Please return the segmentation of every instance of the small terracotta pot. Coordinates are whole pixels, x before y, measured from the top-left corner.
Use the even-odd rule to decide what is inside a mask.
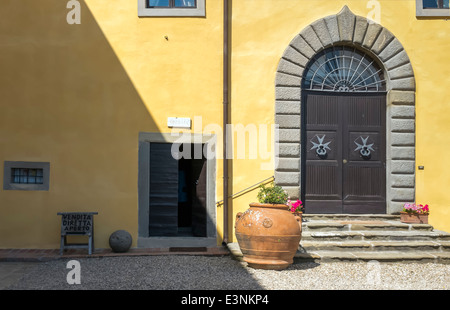
[[[293,258],[299,246],[301,235],[301,225],[298,221],[302,217],[295,216],[289,211],[287,205],[251,203],[249,209],[243,213],[237,214],[235,226],[236,236],[241,250],[243,254],[243,259],[251,267],[259,269],[283,270],[293,263]]]
[[[404,223],[417,224],[428,224],[428,214],[413,214],[405,212],[400,212],[401,217],[400,221]]]

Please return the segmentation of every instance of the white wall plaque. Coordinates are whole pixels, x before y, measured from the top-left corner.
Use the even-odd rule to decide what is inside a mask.
[[[191,128],[191,119],[189,118],[185,118],[169,117],[168,120],[168,127],[185,128]]]

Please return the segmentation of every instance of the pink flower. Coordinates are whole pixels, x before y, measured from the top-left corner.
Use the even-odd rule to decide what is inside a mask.
[[[299,209],[301,208],[302,204],[303,203],[299,200],[295,201],[297,202],[291,202],[289,199],[288,203],[291,207],[291,212],[301,211]]]
[[[429,212],[429,207],[426,203],[426,205],[418,204],[413,203],[413,204],[406,203],[405,202],[403,211],[406,212],[416,214],[428,214]]]

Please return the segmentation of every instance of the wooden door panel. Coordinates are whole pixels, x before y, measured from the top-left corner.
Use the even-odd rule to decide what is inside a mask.
[[[306,139],[304,142],[304,157],[306,161],[305,168],[305,176],[303,180],[304,193],[304,198],[312,212],[336,212],[336,207],[341,209],[342,201],[342,150],[341,146],[342,126],[340,121],[341,117],[336,96],[331,96],[310,94],[307,99],[306,112],[305,110],[306,120]]]
[[[150,143],[150,186],[149,209],[149,236],[172,236],[178,234],[178,161],[171,156],[171,144],[159,143]]]
[[[306,213],[313,214],[342,214],[343,212],[343,207],[342,200],[317,200],[311,199],[309,200],[305,200]]]
[[[337,165],[330,163],[328,165],[323,163],[317,164],[310,163],[307,167],[307,172],[306,170],[307,178],[306,185],[309,190],[306,194],[306,199],[333,200],[342,200],[342,189],[340,179],[340,174],[337,168]]]
[[[345,117],[346,125],[350,127],[360,127],[364,128],[377,127],[382,126],[384,122],[385,115],[382,108],[380,106],[380,99],[386,96],[367,96],[362,95],[358,96],[344,96],[339,98],[345,103]],[[381,104],[385,104],[385,100],[384,102]]]
[[[344,177],[346,181],[344,184],[344,202],[353,200],[362,201],[384,201],[384,198],[380,194],[384,192],[384,167],[362,167],[354,166],[347,169]]]
[[[332,95],[322,95],[308,94],[307,101],[307,106],[306,123],[308,127],[316,125],[320,126],[320,128],[329,128],[334,126],[336,129],[340,123],[340,114],[339,107],[337,103],[337,98]]]
[[[385,116],[385,96],[377,96],[360,95],[354,96],[341,97],[343,109],[343,157],[346,162],[343,167],[343,198],[344,212],[350,210],[354,213],[366,213],[369,211],[378,210],[378,213],[384,213],[386,204],[385,199],[386,186],[385,159]],[[348,209],[345,205],[349,205]]]

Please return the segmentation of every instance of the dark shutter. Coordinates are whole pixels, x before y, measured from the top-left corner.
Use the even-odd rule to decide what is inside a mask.
[[[178,232],[178,162],[171,154],[171,150],[172,144],[158,143],[150,143],[150,180],[149,225],[149,236],[175,236]]]

